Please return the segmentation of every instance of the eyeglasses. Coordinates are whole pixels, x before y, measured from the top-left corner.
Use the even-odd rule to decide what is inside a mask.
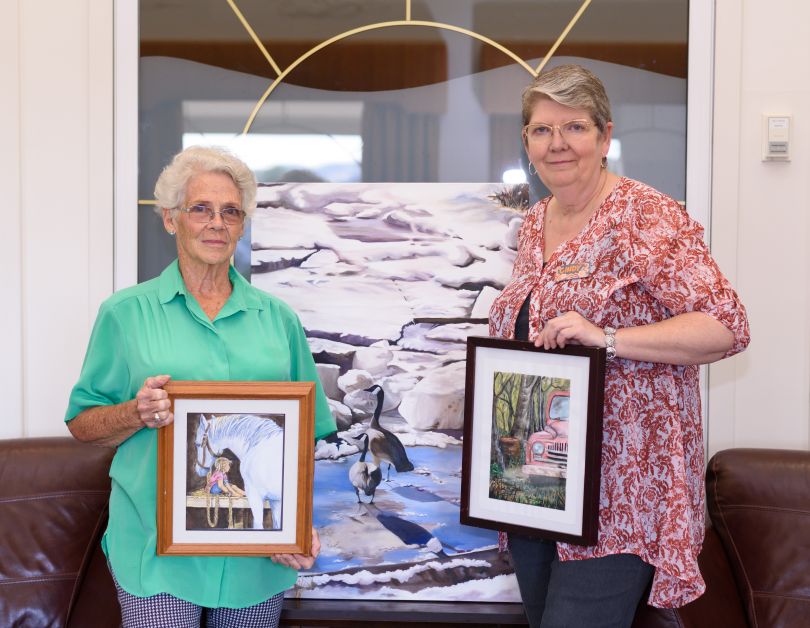
[[[553,137],[553,133],[555,129],[559,132],[561,138],[567,142],[572,142],[587,136],[594,123],[584,119],[576,119],[557,125],[551,125],[543,123],[529,124],[523,127],[523,135],[527,142],[534,144],[546,144],[550,143]]]
[[[216,210],[206,204],[200,203],[184,208],[177,208],[181,211],[187,213],[191,222],[202,224],[207,224],[214,220],[215,215],[219,214],[226,225],[231,226],[239,225],[244,221],[246,214],[244,210],[234,207],[226,207]]]

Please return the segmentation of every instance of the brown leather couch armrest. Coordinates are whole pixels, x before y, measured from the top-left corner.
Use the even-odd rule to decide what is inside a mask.
[[[752,624],[771,627],[808,626],[810,615],[810,495],[810,452],[797,450],[755,449],[736,448],[717,452],[709,462],[706,476],[707,506],[714,526],[726,552],[746,614]]]
[[[644,603],[640,606],[632,628],[748,628],[743,608],[731,570],[720,540],[713,528],[707,528],[703,547],[698,559],[699,565],[707,587],[705,593],[699,598],[686,606],[676,609],[660,609],[651,607]]]
[[[117,599],[117,595],[111,575],[103,551],[97,541],[93,546],[79,588],[76,592],[68,619],[67,628],[82,628],[90,626],[96,626],[100,628],[118,628],[121,624],[121,612]],[[104,525],[99,533],[99,541],[106,525],[106,515],[103,521]]]
[[[64,626],[73,601],[83,585],[89,558],[96,550],[110,492],[109,468],[113,450],[81,444],[69,437],[0,440],[0,591],[0,626]]]

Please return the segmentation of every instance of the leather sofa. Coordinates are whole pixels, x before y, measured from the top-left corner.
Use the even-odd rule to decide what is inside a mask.
[[[705,594],[690,604],[674,611],[641,607],[632,628],[746,628],[795,628],[810,627],[810,451],[751,449],[730,449],[716,453],[709,462],[706,475],[707,503],[711,525],[707,530],[699,562],[707,587]]]
[[[114,450],[81,444],[70,437],[0,440],[0,626],[6,628],[91,627],[120,626],[120,614],[115,591],[99,542],[106,526],[110,483],[108,471]]]
[[[76,627],[87,628],[120,626],[120,617],[115,592],[99,543],[106,522],[110,482],[107,474],[113,450],[84,445],[68,437],[0,440],[0,625],[4,628]],[[810,451],[734,449],[717,453],[709,462],[706,479],[708,505],[711,522],[699,560],[708,589],[705,595],[681,609],[665,610],[640,606],[633,628],[743,628],[798,628],[810,625]],[[415,623],[425,626],[454,626],[463,624],[432,613],[372,613],[371,601],[349,606],[341,602],[333,615],[320,604],[317,617],[308,613],[305,602],[289,600],[281,622],[314,626],[402,626]],[[479,613],[478,620],[490,625],[526,625],[520,613],[500,614],[496,612]],[[464,626],[482,625],[465,618]],[[364,615],[351,616],[355,605]]]

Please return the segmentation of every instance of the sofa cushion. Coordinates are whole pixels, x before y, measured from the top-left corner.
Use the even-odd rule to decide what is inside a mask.
[[[710,460],[706,476],[707,502],[713,524],[723,543],[751,625],[772,628],[810,625],[810,452],[781,450],[732,449],[719,452]]]
[[[633,628],[703,628],[709,626],[716,628],[749,628],[721,541],[713,528],[708,526],[698,562],[707,587],[705,593],[694,601],[682,607],[675,609],[652,608],[643,601],[636,614]]]
[[[0,567],[0,626],[64,626],[79,581],[91,554],[104,518],[110,489],[108,472],[113,450],[84,445],[69,437],[0,440],[0,535],[3,551]]]

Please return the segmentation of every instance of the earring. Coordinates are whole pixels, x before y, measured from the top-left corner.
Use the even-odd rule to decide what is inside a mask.
[[[536,176],[537,175],[537,171],[532,162],[530,160],[528,170],[529,170],[529,174],[532,175]]]
[[[174,236],[175,235],[175,231],[171,230],[170,229],[167,233],[171,236]]]
[[[601,167],[602,169],[606,169],[608,164],[607,157],[608,156],[603,156],[601,162]]]

